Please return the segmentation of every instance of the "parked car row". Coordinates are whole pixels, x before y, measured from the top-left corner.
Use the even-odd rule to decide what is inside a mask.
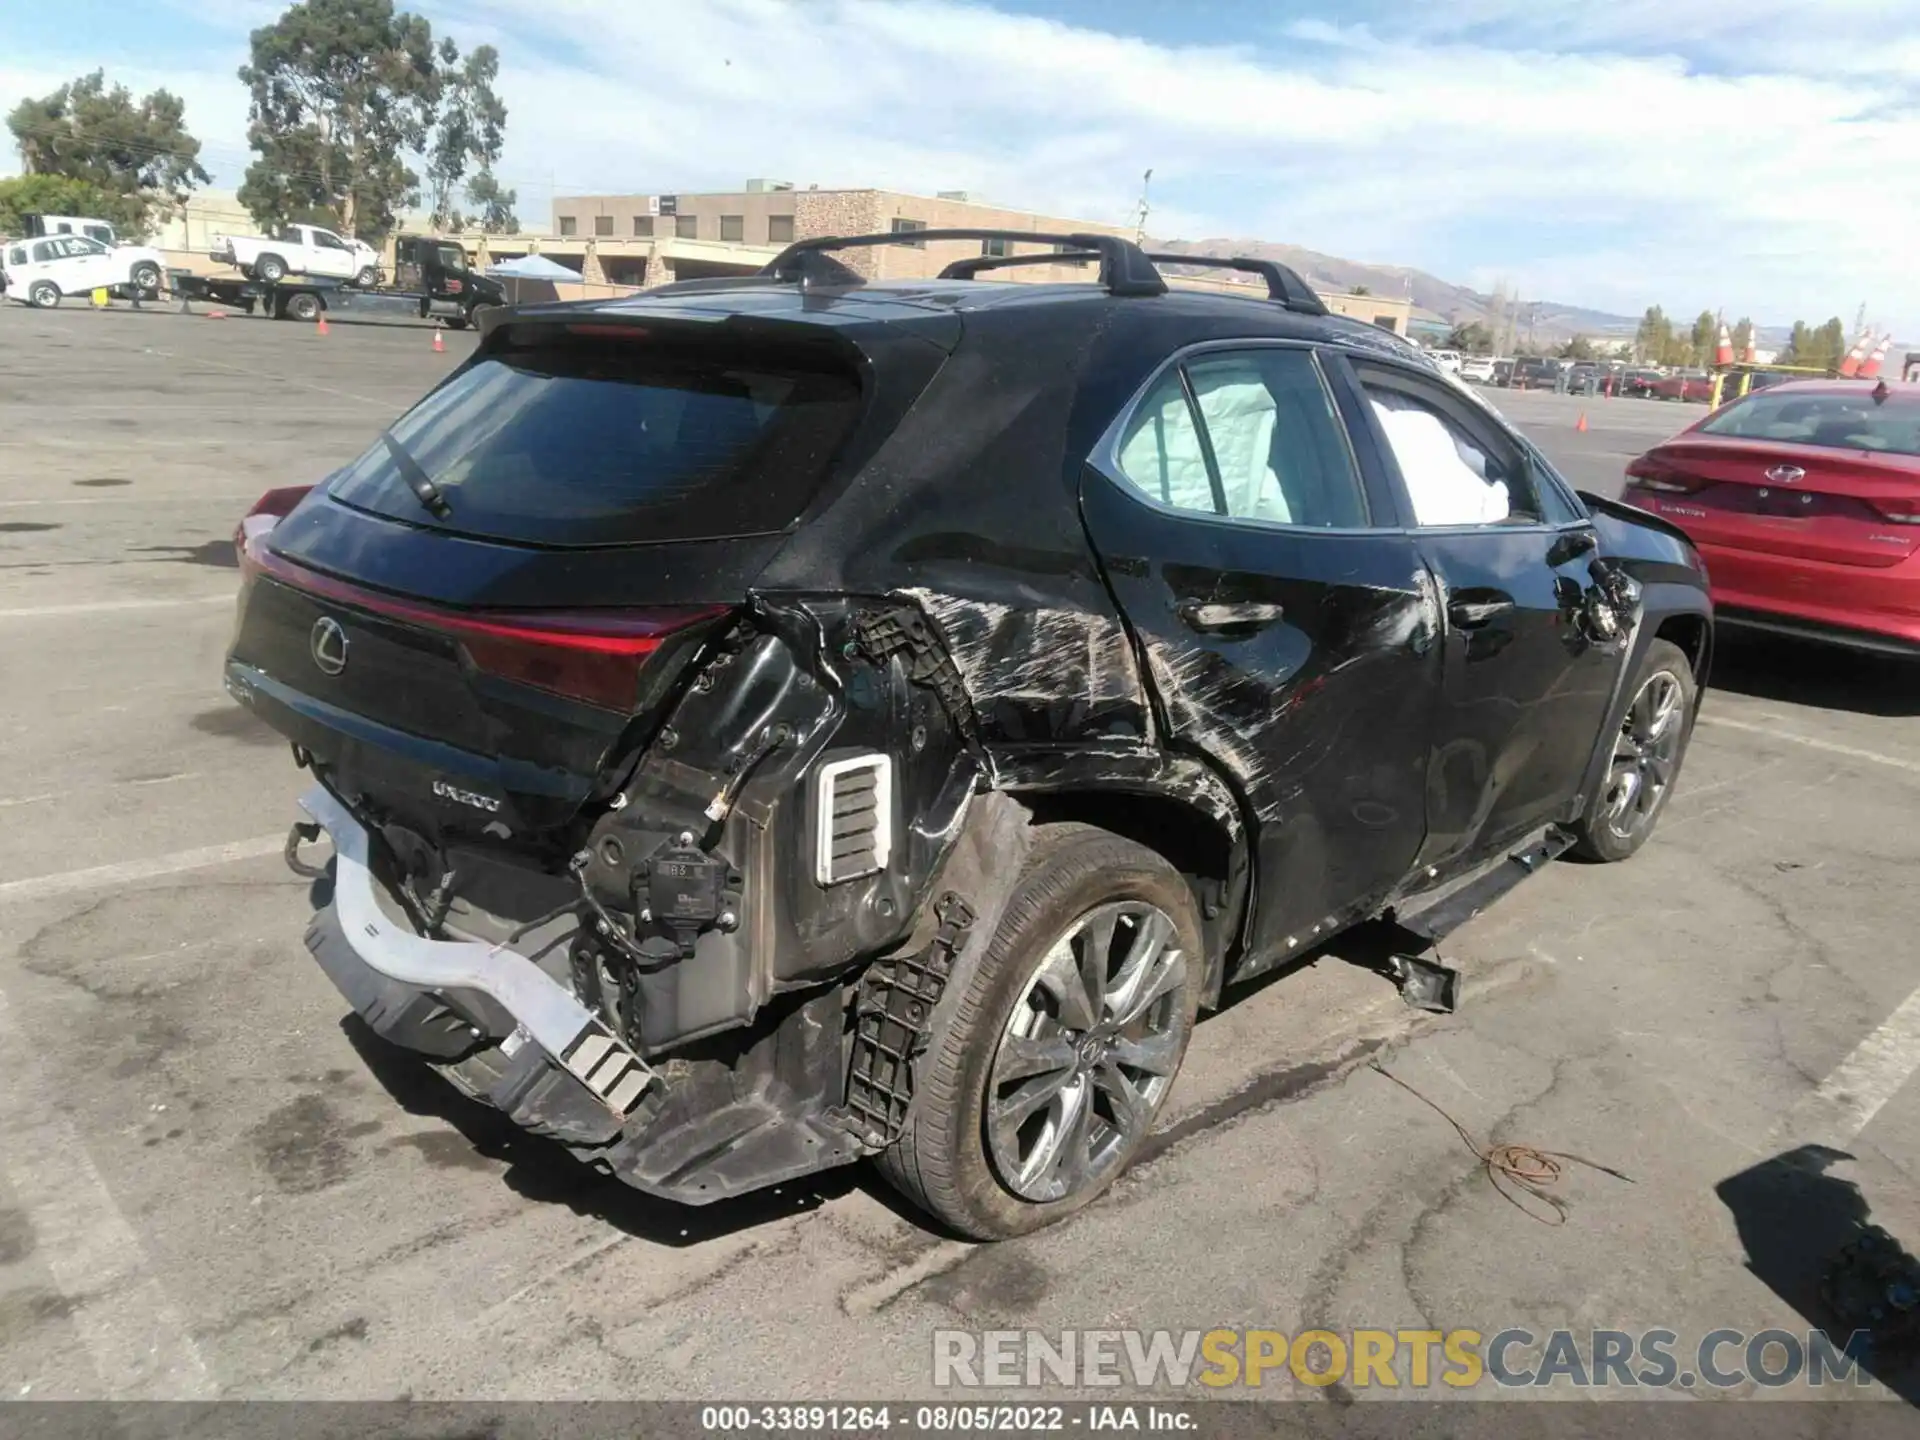
[[[1518,359],[1471,356],[1460,358],[1457,372],[1463,381],[1497,387],[1564,391],[1575,394],[1605,394],[1704,403],[1712,397],[1714,376],[1702,369],[1668,370],[1652,367],[1631,367],[1620,361],[1575,361],[1551,357],[1522,357]],[[1755,391],[1791,377],[1761,371],[1753,374],[1747,386]]]

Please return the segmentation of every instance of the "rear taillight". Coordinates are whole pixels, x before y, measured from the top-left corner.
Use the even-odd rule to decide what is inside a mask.
[[[250,539],[269,530],[296,507],[314,487],[307,485],[272,489],[265,493],[244,516],[236,530],[234,537],[236,548],[244,556]]]
[[[1660,461],[1643,456],[1628,464],[1626,471],[1629,484],[1653,491],[1671,493],[1694,493],[1706,487],[1710,482],[1704,478],[1679,471]]]
[[[632,710],[638,696],[640,671],[648,659],[673,635],[720,616],[725,607],[683,607],[634,612],[574,612],[562,614],[490,615],[486,619],[442,616],[431,623],[458,636],[469,660],[478,671],[613,710]]]
[[[1896,524],[1920,525],[1920,499],[1881,499],[1870,502],[1875,510],[1885,519]]]
[[[295,565],[257,543],[243,551],[243,567],[310,595],[448,636],[458,642],[469,664],[482,673],[615,711],[630,712],[638,701],[640,673],[647,660],[674,636],[727,614],[726,606],[665,606],[642,609],[511,612],[457,612],[372,591]]]

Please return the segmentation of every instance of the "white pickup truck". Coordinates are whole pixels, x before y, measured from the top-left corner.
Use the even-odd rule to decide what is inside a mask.
[[[251,278],[273,285],[291,275],[337,278],[367,288],[379,281],[380,254],[358,239],[346,239],[331,231],[311,225],[283,226],[273,237],[215,235],[211,250],[213,258],[234,266]]]

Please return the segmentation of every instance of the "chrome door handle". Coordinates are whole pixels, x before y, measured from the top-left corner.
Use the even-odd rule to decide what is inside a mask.
[[[1484,627],[1497,617],[1512,612],[1515,608],[1515,602],[1509,597],[1501,596],[1470,600],[1456,599],[1449,603],[1447,614],[1450,622],[1458,629],[1474,629]]]
[[[1187,602],[1178,606],[1177,613],[1181,620],[1196,631],[1209,632],[1236,630],[1256,630],[1279,621],[1283,615],[1283,607],[1279,604],[1260,602],[1226,603]]]

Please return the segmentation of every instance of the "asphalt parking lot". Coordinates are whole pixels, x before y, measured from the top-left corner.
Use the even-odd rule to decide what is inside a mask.
[[[0,1396],[64,1397],[928,1397],[934,1330],[1209,1327],[1450,1329],[1807,1330],[1822,1249],[1860,1206],[1911,1247],[1920,1242],[1920,984],[1913,877],[1920,862],[1920,670],[1777,644],[1725,645],[1679,790],[1652,845],[1625,866],[1555,865],[1447,943],[1469,984],[1458,1015],[1415,1019],[1383,981],[1343,959],[1379,941],[1365,932],[1246,994],[1201,1027],[1152,1155],[1084,1216],[1028,1240],[978,1249],[933,1234],[862,1169],[705,1210],[678,1210],[591,1175],[364,1035],[301,945],[308,891],[277,858],[299,784],[283,745],[225,698],[218,678],[235,583],[229,539],[237,516],[268,487],[312,480],[353,455],[472,344],[454,332],[438,355],[424,327],[273,322],[0,306],[0,954]],[[1533,394],[1498,400],[1582,486],[1613,491],[1626,459],[1698,414],[1696,407]],[[1370,1053],[1480,1136],[1604,1161],[1633,1182],[1572,1166],[1563,1226],[1538,1224],[1501,1199],[1448,1123],[1362,1063]],[[1843,1153],[1820,1184],[1771,1162],[1810,1144]],[[1327,1396],[1273,1373],[1259,1394]]]

